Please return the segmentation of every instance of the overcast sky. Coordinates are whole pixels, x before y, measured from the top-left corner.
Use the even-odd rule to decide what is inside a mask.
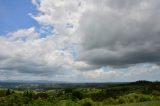
[[[160,80],[160,37],[160,1],[156,0],[13,0],[15,1],[7,0],[0,0],[0,81],[9,80],[35,81],[38,80],[57,81],[78,82],[98,82],[121,81],[152,80],[150,81]]]

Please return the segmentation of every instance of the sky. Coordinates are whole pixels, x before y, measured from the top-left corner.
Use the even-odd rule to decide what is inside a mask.
[[[16,0],[12,1],[8,0],[0,0],[0,81],[37,81],[41,80],[50,81],[81,82],[124,82],[140,80],[148,80],[153,81],[160,80],[160,68],[159,64],[160,60],[160,9],[160,1],[156,0]]]

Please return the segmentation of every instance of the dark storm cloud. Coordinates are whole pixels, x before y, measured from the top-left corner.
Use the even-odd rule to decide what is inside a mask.
[[[94,8],[89,10],[85,12],[81,18],[80,25],[80,34],[83,34],[82,41],[82,50],[80,56],[80,60],[86,61],[88,63],[94,65],[111,65],[115,66],[120,65],[124,65],[140,63],[158,63],[160,60],[160,6],[160,2],[156,0],[133,0],[135,1],[129,0],[102,0],[98,3],[93,2]]]

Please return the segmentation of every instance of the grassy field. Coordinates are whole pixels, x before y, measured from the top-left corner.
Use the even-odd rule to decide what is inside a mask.
[[[148,102],[134,103],[128,104],[114,105],[107,105],[110,106],[160,106],[160,101],[150,101],[152,102]]]

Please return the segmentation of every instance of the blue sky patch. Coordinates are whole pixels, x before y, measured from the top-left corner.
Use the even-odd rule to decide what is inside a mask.
[[[28,15],[29,13],[34,14],[36,14],[36,8],[32,4],[30,0],[13,0],[15,1],[7,0],[0,0],[0,35],[5,35],[6,33],[15,31],[22,28],[28,28],[33,26],[37,28],[39,28],[40,27],[38,23]]]

